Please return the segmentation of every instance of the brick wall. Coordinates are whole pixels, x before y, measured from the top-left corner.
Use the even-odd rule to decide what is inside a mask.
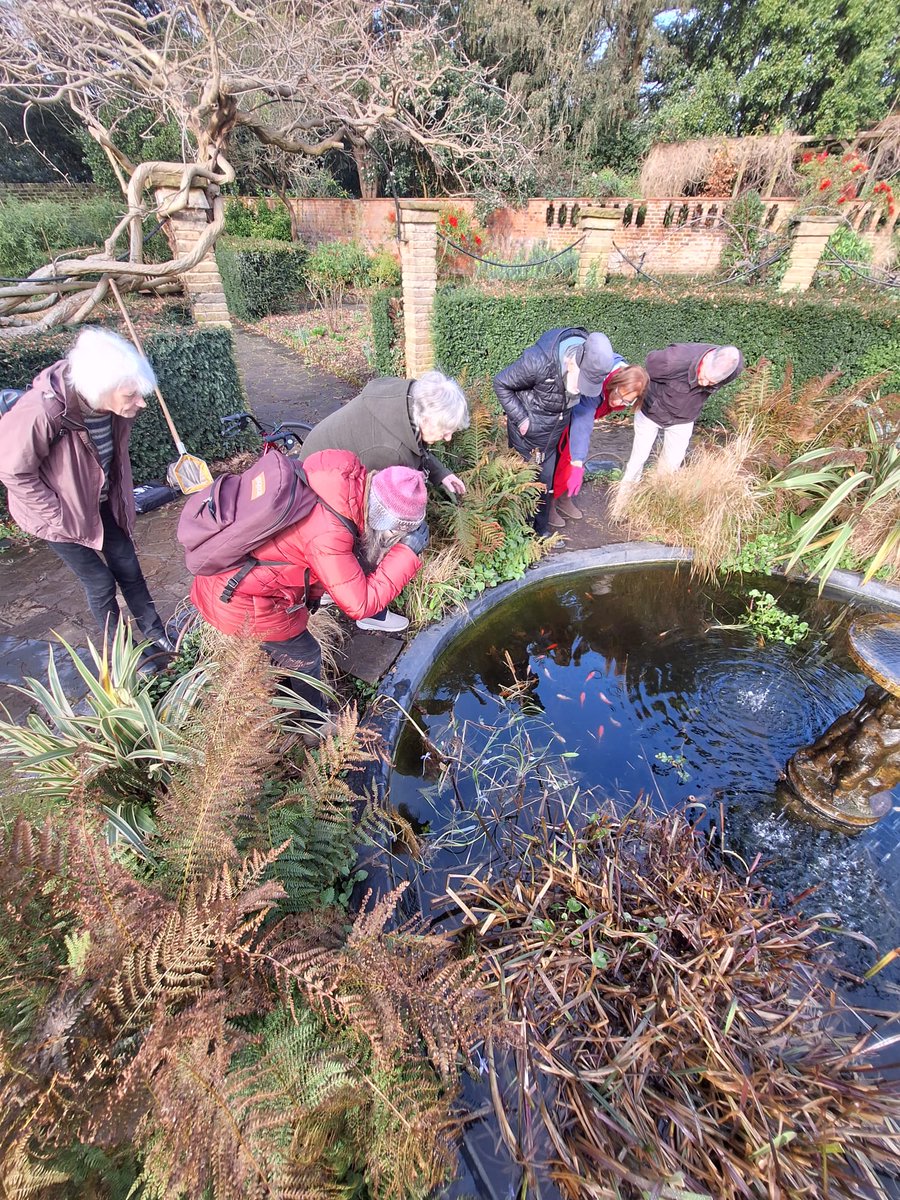
[[[619,208],[623,214],[623,225],[616,231],[608,268],[612,274],[633,274],[627,259],[640,263],[650,274],[699,274],[716,272],[728,232],[720,221],[731,197],[681,198],[664,197],[638,201],[615,199],[602,202],[603,207]],[[520,208],[497,209],[488,220],[492,256],[501,259],[541,242],[556,252],[580,238],[577,219],[581,207],[598,205],[596,201],[584,198],[534,199]],[[310,199],[296,198],[291,201],[299,220],[301,235],[308,243],[339,239],[356,239],[371,249],[383,246],[396,252],[394,200]],[[877,226],[875,208],[865,203],[848,209],[846,216],[874,248],[876,262],[883,261],[892,250],[892,236],[900,227],[900,212],[890,225]],[[796,204],[790,197],[765,200],[767,227],[777,228],[788,219]],[[473,200],[461,199],[446,202],[473,213]]]
[[[102,195],[104,191],[95,185],[86,183],[12,183],[0,182],[0,200],[18,199],[25,201],[43,200],[66,201],[78,201]],[[123,213],[126,206],[123,199]]]

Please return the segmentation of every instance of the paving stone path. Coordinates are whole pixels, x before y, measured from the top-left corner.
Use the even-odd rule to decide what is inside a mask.
[[[11,688],[25,676],[45,679],[50,645],[59,636],[80,649],[85,660],[87,640],[97,635],[80,586],[62,563],[42,542],[30,548],[0,553],[0,702],[16,721],[24,718],[27,702]],[[355,386],[334,376],[308,372],[294,352],[258,334],[238,329],[234,330],[238,365],[252,411],[264,422],[292,419],[316,423],[356,393]],[[164,621],[189,591],[190,579],[174,533],[183,499],[137,518],[135,539],[144,572]],[[565,549],[582,549],[620,540],[622,535],[610,527],[606,517],[605,488],[587,487],[578,502],[585,512],[585,520],[569,523],[563,533]],[[374,684],[388,668],[403,645],[401,639],[355,631],[346,653],[346,666],[360,678]],[[593,459],[623,462],[630,445],[630,429],[597,428],[590,452]],[[56,654],[58,663],[66,663],[64,683],[76,698],[80,679],[64,653]]]

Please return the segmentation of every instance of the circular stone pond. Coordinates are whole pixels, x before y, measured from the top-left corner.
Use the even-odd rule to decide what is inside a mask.
[[[537,820],[536,797],[547,794],[546,779],[564,773],[592,796],[578,801],[595,808],[606,796],[626,807],[643,793],[658,810],[689,804],[715,847],[741,869],[759,859],[758,875],[784,903],[802,896],[806,913],[834,912],[844,929],[858,931],[878,946],[837,935],[839,960],[860,975],[886,950],[900,943],[900,787],[890,794],[889,814],[877,825],[852,835],[828,829],[791,811],[778,784],[787,760],[859,701],[871,681],[853,664],[846,638],[852,616],[877,607],[870,600],[838,598],[779,578],[748,578],[726,584],[697,582],[682,563],[595,570],[558,577],[523,587],[459,633],[433,663],[422,683],[395,749],[390,784],[391,801],[423,837],[424,866],[398,847],[392,862],[393,877],[414,879],[424,910],[444,892],[448,879],[490,861],[505,823]],[[809,632],[792,646],[741,627],[753,588],[773,594],[782,610],[809,624]],[[888,987],[900,977],[895,964],[876,978],[876,989]],[[504,793],[503,808],[486,816],[484,800]],[[528,774],[546,782],[529,790]]]

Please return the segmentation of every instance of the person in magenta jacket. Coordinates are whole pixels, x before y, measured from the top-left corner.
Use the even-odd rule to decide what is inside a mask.
[[[423,473],[406,467],[390,467],[370,474],[349,451],[325,450],[311,455],[303,465],[311,488],[331,507],[357,527],[359,538],[323,504],[252,551],[255,558],[288,565],[258,565],[239,583],[229,603],[222,600],[222,593],[234,570],[194,578],[190,599],[207,622],[225,634],[258,638],[276,664],[319,678],[321,667],[320,648],[306,626],[324,592],[354,621],[385,609],[419,570],[428,535],[425,523],[426,487]],[[318,708],[318,691],[293,682],[294,691]]]

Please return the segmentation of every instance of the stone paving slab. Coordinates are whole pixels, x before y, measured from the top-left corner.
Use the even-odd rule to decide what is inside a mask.
[[[355,628],[348,642],[338,653],[338,662],[342,669],[364,682],[375,685],[390,668],[406,644],[403,638],[379,632],[366,631]]]

